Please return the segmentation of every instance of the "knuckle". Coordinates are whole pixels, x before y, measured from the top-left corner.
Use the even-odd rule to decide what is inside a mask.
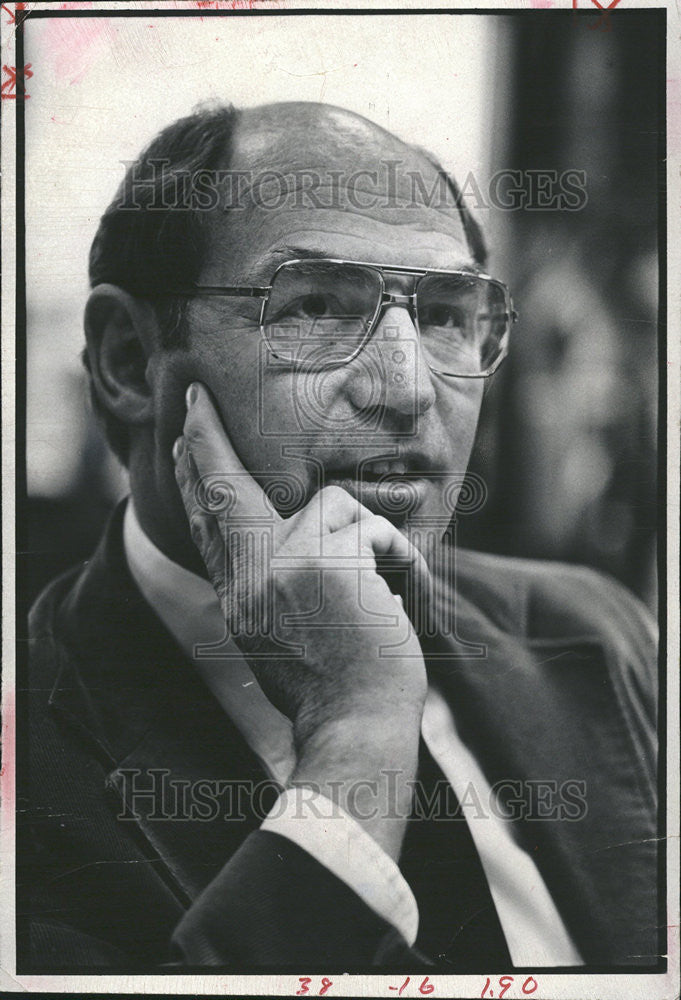
[[[342,487],[334,484],[323,487],[319,492],[321,497],[337,504],[345,503],[349,501],[354,505],[358,502]]]
[[[206,435],[204,430],[200,423],[196,422],[188,422],[184,430],[184,434],[186,445],[191,451],[192,446],[195,447],[203,445],[206,440]]]
[[[386,517],[379,515],[372,515],[371,520],[370,518],[371,523],[376,529],[383,530],[391,534],[395,534],[397,530]]]
[[[373,515],[368,520],[367,527],[370,533],[377,537],[381,538],[385,541],[389,539],[397,539],[401,546],[402,535],[388,519],[381,515]]]

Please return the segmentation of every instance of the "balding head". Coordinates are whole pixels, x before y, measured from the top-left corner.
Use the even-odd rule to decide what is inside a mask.
[[[316,150],[320,158],[320,166],[331,167],[339,160],[344,160],[348,153],[358,156],[406,158],[411,147],[372,121],[349,110],[330,105],[311,102],[284,102],[264,105],[240,112],[235,152],[243,154],[253,169],[264,169],[271,166],[270,157],[275,148],[285,146],[293,164]]]
[[[290,205],[312,209],[339,208],[347,210],[410,210],[412,221],[427,228],[431,219],[424,211],[436,211],[449,218],[452,231],[465,232],[474,258],[481,264],[485,253],[479,230],[465,210],[454,182],[429,153],[406,142],[364,117],[342,108],[311,102],[290,102],[265,105],[242,112],[239,117],[230,150],[230,167],[242,177],[238,190],[239,204],[227,201],[223,207],[241,207],[249,201],[274,210]],[[236,194],[233,180],[230,187],[231,198]]]
[[[263,252],[304,229],[310,244],[338,235],[337,252],[366,259],[371,244],[377,254],[395,231],[411,232],[407,253],[411,263],[433,263],[443,236],[462,244],[471,258],[482,264],[485,252],[480,230],[467,211],[454,184],[433,158],[352,111],[318,103],[286,102],[239,111],[228,106],[202,110],[165,128],[131,165],[116,196],[102,218],[90,253],[90,279],[92,287],[108,282],[153,303],[158,313],[166,348],[186,344],[185,299],[168,297],[167,292],[204,279],[245,281],[240,263],[257,244]],[[103,413],[109,442],[125,462],[128,453],[127,431],[100,403],[95,392],[95,407]],[[434,247],[428,234],[439,230]]]

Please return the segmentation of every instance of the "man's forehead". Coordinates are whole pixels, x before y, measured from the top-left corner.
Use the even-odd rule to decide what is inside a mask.
[[[394,259],[396,245],[409,247],[413,256],[400,263],[433,266],[453,266],[453,261],[469,256],[466,237],[454,193],[445,177],[424,154],[364,118],[341,109],[313,104],[280,104],[243,112],[234,138],[231,159],[230,208],[215,221],[213,248],[216,257],[236,256],[252,265],[286,242],[300,243],[300,234],[308,234],[304,242],[320,243],[329,254],[364,259]]]
[[[243,173],[241,192],[251,192],[251,201],[272,205],[272,189],[279,178],[286,178],[288,191],[333,189],[346,190],[345,207],[353,209],[353,191],[357,190],[357,203],[366,204],[370,193],[381,195],[381,201],[449,211],[455,208],[453,196],[444,198],[445,181],[441,173],[422,151],[404,142],[374,123],[347,110],[318,104],[284,103],[242,112],[233,138],[231,164],[234,171]]]
[[[288,102],[244,110],[240,114],[235,131],[233,146],[233,159],[253,168],[268,166],[278,158],[293,165],[307,159],[315,159],[321,156],[324,161],[339,156],[350,164],[359,156],[403,155],[412,148],[381,127],[354,112],[328,105],[302,102]]]

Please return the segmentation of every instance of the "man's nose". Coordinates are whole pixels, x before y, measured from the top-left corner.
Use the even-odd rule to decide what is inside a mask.
[[[426,412],[433,404],[437,395],[429,369],[409,307],[391,304],[385,307],[369,342],[360,354],[351,364],[346,385],[349,397],[355,407],[361,410],[379,407],[387,413],[403,416],[418,416]]]

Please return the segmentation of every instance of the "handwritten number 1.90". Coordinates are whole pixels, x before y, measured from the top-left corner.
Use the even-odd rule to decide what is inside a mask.
[[[514,983],[514,977],[510,976],[503,976],[498,980],[499,990],[496,996],[496,1000],[502,1000],[507,992]],[[523,995],[528,996],[534,993],[538,987],[536,980],[532,976],[528,976],[522,985],[522,991]],[[495,994],[491,987],[491,981],[489,976],[486,981],[481,994],[481,998],[495,998]]]

